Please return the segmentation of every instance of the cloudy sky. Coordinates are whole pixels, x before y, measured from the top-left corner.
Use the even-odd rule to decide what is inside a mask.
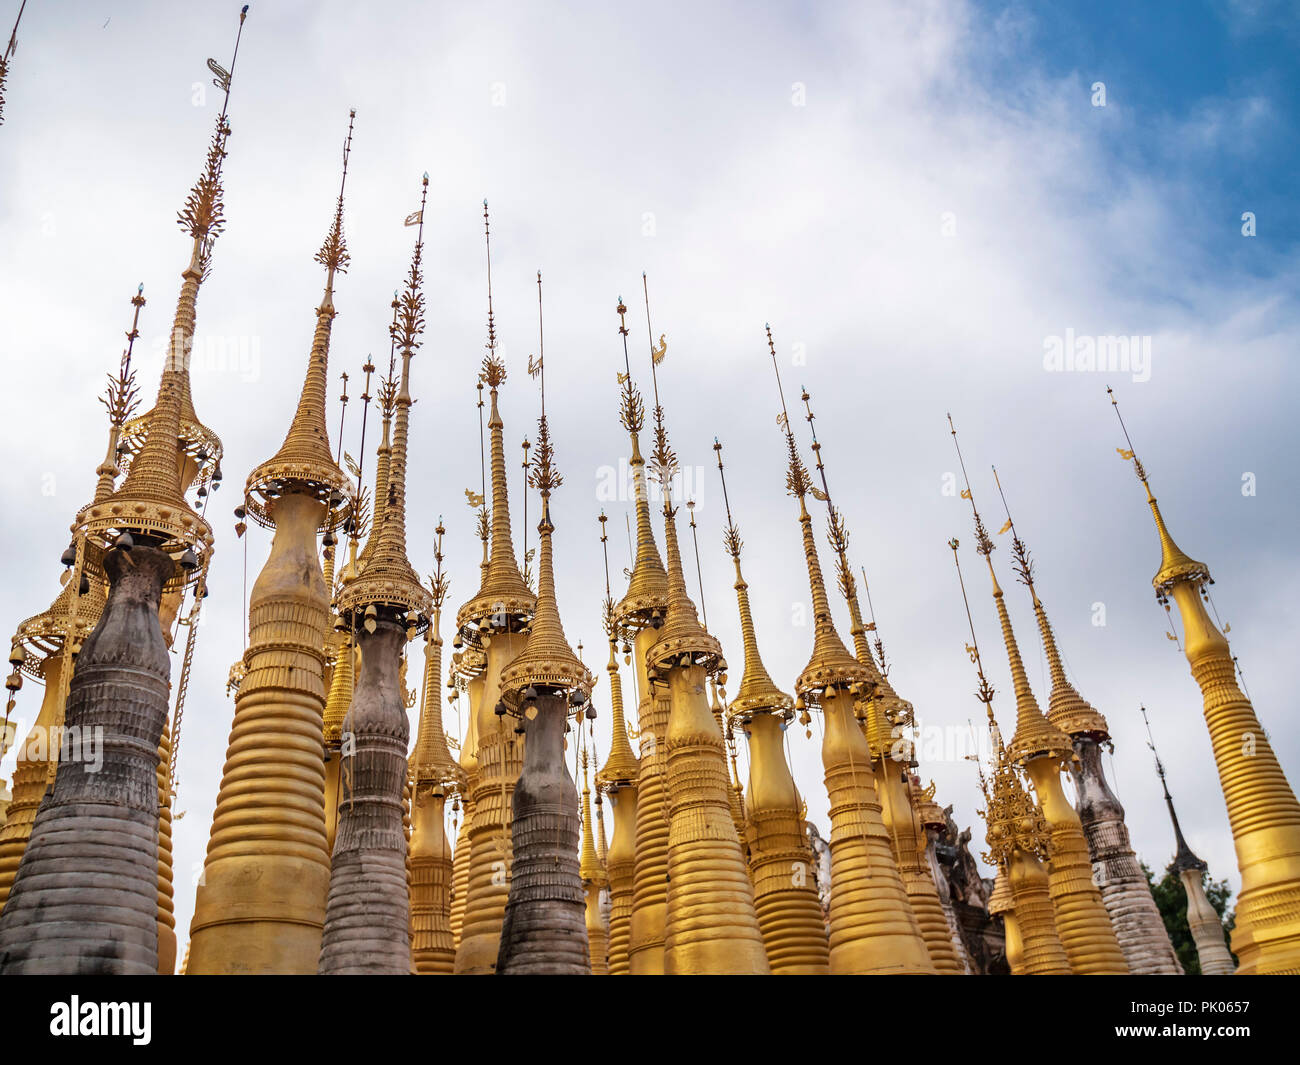
[[[224,233],[201,298],[193,376],[197,411],[225,441],[225,489],[211,501],[218,546],[182,737],[175,868],[178,933],[183,948],[233,712],[224,679],[243,649],[243,564],[254,578],[269,548],[261,530],[236,540],[231,514],[247,472],[279,447],[302,380],[323,274],[312,260],[330,220],[349,108],[357,109],[346,213],[353,268],[339,283],[330,373],[351,372],[387,349],[388,302],[408,262],[421,174],[431,175],[426,235],[427,336],[413,367],[409,551],[418,570],[432,568],[432,528],[443,516],[454,604],[476,588],[479,547],[463,490],[479,486],[475,381],[487,329],[481,200],[491,200],[497,322],[511,376],[502,393],[518,546],[523,538],[519,441],[535,435],[536,270],[544,271],[549,411],[565,484],[553,501],[560,603],[570,639],[603,664],[598,510],[608,511],[616,595],[627,563],[626,492],[608,492],[628,445],[617,418],[618,296],[631,305],[633,373],[649,388],[641,271],[649,273],[654,333],[668,336],[660,395],[697,504],[707,620],[741,670],[738,626],[711,443],[721,438],[766,665],[789,688],[812,648],[795,504],[785,493],[779,405],[762,327],[771,321],[788,395],[811,391],[831,487],[851,526],[853,561],[866,567],[897,690],[917,706],[925,778],[982,841],[967,721],[979,721],[964,612],[946,540],[958,536],[977,632],[1007,732],[1014,718],[1008,672],[966,504],[951,491],[956,464],[944,414],[956,420],[977,498],[992,529],[1003,522],[989,467],[997,464],[1076,685],[1109,719],[1117,750],[1108,764],[1140,856],[1162,868],[1174,849],[1138,708],[1147,705],[1189,840],[1217,877],[1238,878],[1198,692],[1151,591],[1158,542],[1104,389],[1113,386],[1176,539],[1215,572],[1215,598],[1260,716],[1293,780],[1300,769],[1300,725],[1286,711],[1295,599],[1297,279],[1297,16],[1268,0],[1149,5],[1141,12],[1075,2],[1046,11],[1016,3],[666,4],[634,13],[598,6],[265,3],[252,6],[234,79]],[[5,615],[15,625],[55,596],[68,523],[90,494],[106,434],[96,395],[120,354],[136,284],[146,285],[139,377],[151,397],[188,247],[173,219],[199,169],[219,103],[204,60],[228,64],[239,6],[30,2],[21,26],[0,128],[0,350],[8,382],[1,471]],[[1012,581],[1005,542],[995,557],[1039,699],[1047,681],[1026,592]],[[1102,372],[1045,358],[1064,345],[1133,337],[1139,361]],[[812,741],[792,733],[791,754],[813,818],[826,827],[816,724]],[[20,694],[20,737],[40,702],[33,684]],[[359,404],[352,403],[344,436],[356,454]]]

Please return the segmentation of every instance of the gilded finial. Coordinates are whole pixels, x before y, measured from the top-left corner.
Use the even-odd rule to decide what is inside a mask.
[[[493,304],[490,243],[490,223],[488,203],[486,197],[483,202],[483,212],[485,231],[485,245],[486,253],[488,314],[487,318],[488,338],[486,346],[488,354],[483,358],[481,379],[487,384],[490,389],[495,389],[505,382],[507,376],[504,363],[497,350]]]
[[[1134,471],[1146,492],[1148,504],[1151,508],[1160,541],[1162,554],[1160,566],[1152,581],[1159,602],[1168,609],[1168,593],[1173,586],[1182,581],[1214,583],[1206,565],[1189,557],[1176,544],[1169,533],[1149,483],[1145,469],[1137,457],[1112,389],[1108,387],[1107,392],[1127,443],[1128,449],[1116,449],[1122,459],[1133,462]]]
[[[356,112],[353,108],[349,114],[349,126],[343,149],[342,160],[342,171],[339,194],[337,199],[335,215],[325,241],[316,256],[315,261],[326,267],[328,272],[326,289],[328,293],[332,288],[333,275],[345,273],[350,262],[350,258],[343,230],[343,217],[344,195],[353,130]]]
[[[669,442],[664,422],[664,411],[660,401],[657,385],[657,367],[664,357],[666,344],[656,349],[651,324],[647,278],[643,271],[643,281],[648,333],[650,344],[652,384],[655,403],[654,409],[655,425],[654,437],[655,441],[650,467],[663,492],[665,516],[675,512],[670,499],[670,485],[678,470],[678,459]]]

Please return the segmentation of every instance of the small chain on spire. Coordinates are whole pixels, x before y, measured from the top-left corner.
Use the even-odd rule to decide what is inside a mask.
[[[734,560],[738,561],[743,547],[743,541],[740,536],[738,528],[733,519],[730,509],[722,457],[722,446],[719,440],[715,435],[714,447],[717,464],[719,471],[727,520],[727,524],[724,534],[724,545],[728,553]]]
[[[877,654],[879,671],[887,678],[890,667],[886,660],[883,644],[878,628],[865,568],[865,566],[861,566],[863,591],[867,599],[870,621],[866,627],[875,634],[873,645]]]
[[[694,500],[688,500],[687,505],[690,518],[689,525],[692,535],[697,573],[697,580],[699,589],[701,614],[703,627],[707,632],[707,615],[698,542],[697,528],[694,515],[695,505]]]

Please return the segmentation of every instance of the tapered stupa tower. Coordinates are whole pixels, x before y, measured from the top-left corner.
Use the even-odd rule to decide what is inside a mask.
[[[333,458],[326,426],[328,363],[336,276],[346,272],[350,259],[343,230],[343,200],[354,113],[344,145],[343,175],[330,229],[316,259],[326,271],[305,378],[291,426],[278,452],[248,475],[243,512],[275,532],[270,554],[252,589],[249,601],[249,635],[222,780],[190,932],[189,974],[244,973],[313,973],[318,959],[330,871],[324,828],[324,764],[320,739],[325,701],[324,654],[330,627],[330,596],[318,555],[317,534],[333,525],[335,514],[347,501],[351,484]]]
[[[443,726],[441,697],[442,645],[439,619],[450,581],[442,572],[442,538],[445,531],[441,521],[436,529],[435,570],[431,580],[433,620],[426,634],[425,661],[420,718],[415,747],[409,759],[412,798],[410,857],[411,882],[412,950],[416,971],[422,974],[450,974],[454,971],[455,948],[450,923],[452,868],[452,845],[447,836],[445,820],[447,795],[463,790],[464,772],[451,755]]]
[[[897,695],[884,672],[884,661],[878,669],[869,647],[854,574],[848,560],[849,531],[842,512],[833,504],[808,390],[800,390],[812,439],[812,448],[828,514],[828,538],[836,556],[837,584],[848,605],[855,658],[868,671],[871,694],[864,723],[882,816],[908,899],[936,971],[942,974],[962,974],[963,967],[952,945],[952,938],[936,886],[924,856],[924,834],[910,800],[909,776],[916,763],[913,746],[907,733],[914,723],[913,707]]]
[[[829,944],[813,871],[813,854],[804,830],[803,805],[785,755],[784,734],[794,717],[793,699],[778,688],[761,660],[747,583],[741,569],[742,538],[730,512],[720,442],[714,441],[727,518],[724,542],[735,568],[735,583],[745,656],[740,686],[728,709],[729,718],[743,730],[749,742],[749,784],[745,815],[750,828],[749,865],[754,888],[756,913],[771,971],[775,975],[829,974]]]
[[[980,781],[985,800],[986,839],[990,849],[983,858],[999,870],[989,911],[1003,916],[1007,959],[1014,975],[1069,975],[1072,969],[1058,931],[1058,920],[1049,887],[1049,877],[1041,862],[1051,855],[1052,837],[1042,809],[1025,788],[1005,745],[992,708],[994,691],[984,675],[958,555],[959,540],[950,540],[972,641],[965,647],[979,678],[977,697],[985,709],[992,748],[991,781],[981,773]]]
[[[32,728],[17,749],[11,797],[0,833],[0,909],[4,907],[29,838],[38,807],[54,779],[59,756],[60,734],[71,675],[79,648],[101,617],[105,603],[104,588],[86,573],[74,542],[64,553],[65,572],[62,589],[45,611],[21,622],[13,638],[10,659],[13,671],[6,684],[10,694],[5,719],[12,717],[15,693],[21,689],[23,673],[44,683],[43,699]],[[107,454],[97,470],[96,501],[110,496],[119,470],[119,448],[123,426],[138,403],[138,390],[131,362],[134,342],[139,336],[139,315],[145,303],[142,284],[132,299],[133,319],[117,375],[110,375],[103,400],[109,415],[110,428]]]
[[[1008,748],[1009,757],[1032,779],[1036,796],[1051,829],[1050,883],[1057,929],[1075,975],[1125,974],[1128,970],[1102,898],[1092,879],[1091,861],[1079,816],[1066,798],[1060,777],[1074,755],[1070,738],[1043,715],[1030,687],[1004,599],[990,558],[995,547],[983,524],[967,478],[963,495],[971,504],[977,540],[977,551],[986,561],[1013,682],[1017,709],[1016,729]],[[956,428],[951,429],[956,447]]]
[[[608,884],[603,848],[597,847],[597,835],[593,824],[591,794],[588,769],[588,749],[584,747],[582,754],[583,779],[582,800],[582,838],[580,854],[580,874],[585,900],[585,912],[584,917],[587,934],[591,974],[596,975],[608,975],[608,933],[601,910],[601,897]]]
[[[620,421],[629,434],[636,527],[636,556],[626,594],[614,609],[614,619],[623,640],[623,652],[633,665],[637,698],[636,711],[640,756],[635,765],[635,781],[605,773],[602,778],[617,786],[610,792],[615,806],[615,828],[611,848],[614,855],[627,852],[629,845],[621,835],[631,819],[635,821],[635,859],[628,946],[630,975],[662,975],[664,971],[664,939],[666,930],[668,830],[666,780],[666,734],[669,712],[667,692],[663,685],[650,686],[646,657],[663,624],[668,604],[667,574],[655,540],[650,513],[648,482],[639,438],[644,426],[644,402],[632,379],[627,347],[626,307],[620,298],[618,305],[625,371],[621,376]],[[615,773],[625,773],[632,767],[624,757]],[[658,350],[666,353],[666,342]]]
[[[537,598],[522,578],[513,547],[504,450],[504,424],[498,408],[498,391],[506,379],[506,364],[498,351],[491,293],[490,234],[486,201],[484,215],[488,252],[488,343],[479,379],[489,388],[490,476],[491,485],[490,552],[478,593],[461,607],[457,616],[458,636],[466,654],[482,655],[480,690],[471,685],[471,706],[475,716],[477,779],[471,791],[468,838],[470,861],[465,910],[454,970],[459,974],[489,974],[495,971],[500,949],[501,928],[512,874],[511,796],[522,765],[525,744],[506,723],[502,700],[501,673],[525,648]]]
[[[668,574],[668,609],[657,639],[647,651],[648,677],[653,684],[667,689],[670,710],[665,735],[669,831],[665,974],[766,974],[770,971],[755,910],[754,890],[733,819],[724,741],[705,694],[705,678],[726,672],[720,643],[703,629],[687,592],[671,492],[678,461],[667,436],[656,384],[654,470],[664,496],[663,512]],[[652,374],[660,357],[652,350]]]
[[[1067,678],[1051,624],[1034,586],[1033,564],[1027,546],[1019,537],[1008,509],[1005,530],[1010,532],[1017,576],[1030,592],[1051,676],[1048,721],[1071,737],[1076,757],[1069,766],[1075,785],[1076,805],[1091,858],[1093,874],[1130,971],[1135,974],[1181,975],[1181,969],[1149,886],[1132,847],[1124,820],[1124,809],[1106,781],[1102,766],[1102,744],[1110,740],[1106,719],[1084,700]],[[994,474],[1005,508],[1006,502],[995,468]]]
[[[820,709],[824,717],[823,763],[830,802],[831,834],[830,966],[832,974],[934,973],[934,966],[903,886],[889,836],[882,819],[870,749],[859,719],[871,695],[872,673],[849,653],[835,628],[818,556],[806,499],[813,486],[794,441],[782,392],[780,421],[785,433],[788,457],[786,487],[799,503],[799,518],[813,606],[814,644],[810,660],[796,681],[796,708],[806,715],[809,709]],[[766,336],[780,390],[780,378],[770,327]]]
[[[1194,854],[1183,835],[1167,784],[1164,766],[1156,750],[1147,720],[1148,745],[1152,750],[1164,797],[1175,834],[1176,853],[1170,868],[1176,871],[1184,886],[1187,899],[1187,922],[1198,953],[1201,975],[1232,975],[1236,967],[1225,941],[1222,921],[1205,894],[1204,883],[1208,865]],[[1146,710],[1142,708],[1143,717],[1146,722]]]
[[[1146,492],[1161,544],[1161,564],[1153,580],[1158,600],[1168,611],[1170,598],[1178,607],[1183,627],[1183,648],[1203,697],[1204,711],[1234,841],[1241,879],[1231,946],[1240,961],[1239,974],[1300,974],[1300,805],[1249,699],[1237,684],[1234,660],[1226,638],[1211,620],[1204,604],[1212,580],[1207,566],[1185,555],[1171,538],[1142,466],[1125,431],[1128,448],[1119,452],[1131,462]]]
[[[578,796],[563,754],[570,713],[582,720],[594,680],[567,643],[559,613],[554,578],[550,498],[564,481],[556,464],[545,407],[544,348],[540,348],[536,363],[529,366],[540,382],[541,400],[537,445],[528,481],[542,496],[536,611],[526,648],[500,674],[501,698],[509,714],[516,715],[525,740],[523,765],[513,792],[512,842],[513,864],[496,968],[499,974],[583,975],[591,972],[582,875],[580,870]],[[541,276],[539,271],[539,313],[541,301]]]
[[[211,526],[185,502],[181,477],[182,403],[189,390],[188,363],[199,288],[211,264],[212,243],[224,226],[221,175],[226,152],[230,74],[223,72],[226,94],[203,170],[177,219],[192,241],[156,403],[144,442],[121,486],[79,512],[72,528],[78,570],[88,568],[91,581],[106,579],[110,589],[101,619],[82,645],[64,713],[66,729],[99,736],[101,756],[93,762],[65,760],[39,810],[0,923],[0,973],[155,973],[159,962],[159,753],[167,718],[170,665],[158,612],[166,588],[181,590],[203,578],[212,545]],[[87,882],[104,884],[88,895]]]
[[[401,674],[404,642],[428,625],[433,605],[431,595],[415,574],[406,553],[406,487],[410,406],[410,365],[425,325],[422,287],[423,215],[428,185],[427,173],[423,179],[416,242],[400,300],[397,339],[401,363],[383,532],[370,558],[339,599],[339,610],[357,636],[361,657],[360,672],[343,728],[353,739],[352,753],[345,752],[344,789],[330,871],[329,888],[318,970],[322,974],[405,974],[411,971],[411,928],[406,835],[403,823],[409,729]]]
[[[629,943],[636,862],[637,790],[638,761],[629,738],[624,706],[620,671],[617,659],[619,631],[609,581],[607,518],[603,511],[599,516],[604,564],[606,595],[603,605],[603,619],[609,646],[609,660],[605,668],[609,679],[612,735],[610,751],[596,778],[598,802],[603,788],[613,808],[614,830],[604,861],[610,908],[608,939],[608,971],[610,975],[627,975],[629,971]]]

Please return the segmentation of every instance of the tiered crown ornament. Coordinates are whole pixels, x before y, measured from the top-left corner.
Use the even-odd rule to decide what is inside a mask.
[[[342,175],[335,214],[326,238],[314,260],[326,268],[324,295],[316,311],[317,319],[308,368],[297,410],[283,445],[274,456],[250,472],[245,491],[245,511],[262,526],[275,525],[266,512],[274,500],[286,494],[308,495],[328,504],[321,521],[322,530],[334,525],[337,512],[351,503],[352,488],[349,476],[339,467],[331,451],[326,424],[329,342],[335,311],[333,297],[335,276],[345,274],[351,261],[343,229],[344,194],[355,114],[352,110],[343,151]]]
[[[369,632],[379,609],[390,611],[413,632],[426,628],[433,609],[432,597],[417,576],[406,554],[405,507],[409,414],[412,401],[409,389],[410,362],[420,345],[424,324],[424,298],[422,290],[423,211],[427,197],[428,175],[423,177],[420,216],[416,242],[399,305],[397,339],[401,360],[401,378],[395,401],[396,413],[388,485],[379,487],[386,493],[384,523],[375,552],[352,583],[339,596],[339,612],[346,617],[358,615]]]

